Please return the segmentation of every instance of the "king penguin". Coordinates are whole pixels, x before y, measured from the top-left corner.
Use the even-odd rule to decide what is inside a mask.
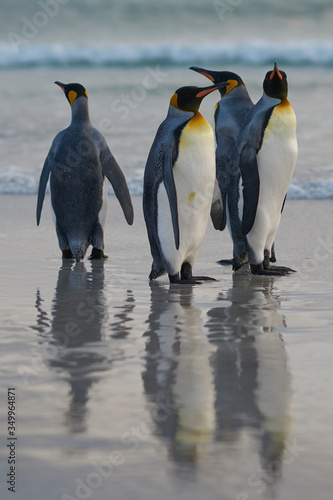
[[[78,83],[65,84],[58,81],[56,83],[63,91],[71,106],[72,117],[70,126],[58,134],[53,141],[42,170],[39,185],[37,207],[37,225],[39,225],[47,182],[50,175],[51,205],[59,244],[63,258],[74,258],[77,262],[83,259],[89,245],[93,246],[90,258],[95,259],[106,258],[104,254],[104,227],[106,219],[107,203],[107,184],[106,177],[110,181],[124,213],[127,223],[131,225],[134,217],[132,204],[125,178],[120,168],[101,133],[93,127],[90,121],[88,109],[88,97],[86,89]]]
[[[207,277],[192,277],[192,266],[197,256],[205,234],[212,206],[216,173],[214,135],[211,127],[199,111],[202,99],[216,89],[228,85],[224,82],[217,85],[201,88],[191,86],[178,89],[171,98],[167,116],[158,129],[146,163],[144,178],[143,209],[153,260],[151,272],[149,278],[154,279],[167,272],[171,283],[195,283]],[[211,214],[215,225],[222,224],[222,212],[217,205]]]
[[[216,164],[217,178],[224,209],[224,215],[221,227],[216,227],[217,230],[224,230],[226,222],[233,242],[233,260],[222,260],[218,262],[221,264],[233,264],[234,269],[240,266],[243,261],[246,260],[247,252],[246,240],[242,234],[240,217],[238,209],[239,199],[239,185],[240,173],[239,168],[233,168],[234,164],[232,160],[235,144],[246,117],[254,105],[250,97],[244,82],[240,76],[235,73],[228,71],[214,71],[194,66],[189,68],[203,75],[216,84],[224,81],[230,84],[226,87],[219,89],[221,98],[214,108],[214,117],[216,148]]]
[[[253,274],[270,275],[284,275],[294,271],[290,267],[270,266],[272,247],[280,222],[282,212],[288,188],[292,178],[297,158],[298,150],[296,131],[296,119],[295,114],[287,98],[288,92],[288,86],[286,73],[279,70],[276,63],[272,71],[267,72],[263,84],[263,95],[256,105],[252,108],[248,115],[238,141],[235,161],[239,166],[241,172],[243,189],[240,204],[240,210],[242,214],[242,231],[247,241],[250,266]]]

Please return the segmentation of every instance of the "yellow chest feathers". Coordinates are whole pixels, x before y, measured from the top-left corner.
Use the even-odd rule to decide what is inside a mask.
[[[182,131],[180,139],[180,147],[181,149],[189,147],[201,147],[206,144],[210,146],[212,143],[214,146],[214,136],[213,131],[210,125],[204,117],[198,112],[196,112],[192,119],[188,122]]]
[[[272,114],[268,124],[267,131],[268,132],[270,131],[275,134],[283,134],[293,133],[296,129],[296,117],[294,112],[288,100],[284,99],[280,104],[275,107]]]

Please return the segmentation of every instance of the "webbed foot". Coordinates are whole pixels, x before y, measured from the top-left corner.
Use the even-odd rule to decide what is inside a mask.
[[[292,272],[296,272],[296,271],[290,268],[281,266],[274,266],[264,267],[263,263],[256,265],[252,264],[250,265],[252,274],[257,275],[281,276],[285,276],[290,273]]]
[[[92,250],[91,254],[89,258],[89,260],[102,259],[106,259],[109,257],[105,255],[103,250],[95,247],[93,247]]]
[[[62,250],[62,258],[65,259],[73,259],[74,257],[72,251],[69,249],[65,249],[67,250]]]

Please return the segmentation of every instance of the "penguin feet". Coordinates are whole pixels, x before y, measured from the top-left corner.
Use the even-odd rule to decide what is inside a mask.
[[[271,262],[276,262],[276,259],[274,249],[274,244],[273,244],[271,253],[267,250],[264,251],[264,256],[263,267],[266,271],[267,270],[275,271],[277,275],[286,275],[292,272],[296,272],[296,271],[288,267],[280,266],[271,266]]]
[[[184,285],[182,284],[198,285],[202,284],[203,281],[218,281],[215,279],[210,277],[204,276],[193,276],[192,278],[180,279],[179,277],[179,273],[175,274],[177,275],[169,275],[170,284],[179,284]]]
[[[277,261],[275,251],[275,246],[273,242],[273,246],[272,244],[270,255],[268,254],[270,253],[266,250],[265,249],[264,253],[265,259],[266,257],[266,252],[267,252],[269,257],[269,261],[272,263],[275,263]]]
[[[275,255],[276,254],[272,252],[269,260],[270,260],[271,263],[275,263],[277,260]]]
[[[196,276],[192,278],[199,281],[199,282],[206,281],[219,281],[214,278],[206,276]]]
[[[266,248],[264,251],[264,259],[263,264],[265,269],[266,269],[270,268],[270,264],[273,263],[275,263],[277,259],[276,258],[274,247],[274,243],[271,250],[271,252],[269,252]]]
[[[233,265],[233,259],[222,259],[218,261],[217,260],[217,264],[224,266],[229,266]]]
[[[223,259],[219,261],[217,261],[218,264],[223,265],[232,265],[232,266],[233,271],[236,271],[241,268],[244,263],[248,261],[248,258],[246,250],[245,252],[238,256],[235,256],[231,259]]]
[[[282,275],[286,275],[291,273],[295,273],[297,271],[293,269],[288,267],[282,266],[270,266],[266,269],[276,271],[282,274]]]
[[[179,277],[179,273],[172,275],[169,274],[169,279],[171,284],[177,283],[178,284],[201,284],[202,281],[216,281],[215,279],[210,277],[204,276],[192,276],[192,267],[188,262],[184,262],[186,263],[183,263],[181,269],[180,275]]]
[[[69,249],[62,250],[62,258],[65,259],[73,259],[74,257],[72,251],[68,248]]]
[[[105,259],[109,257],[105,255],[102,249],[99,249],[93,246],[91,254],[89,258],[89,260]]]
[[[281,266],[274,266],[264,267],[263,263],[257,265],[253,264],[250,265],[252,274],[257,275],[281,276],[285,276],[290,273],[292,272],[296,272],[296,271],[290,268]]]

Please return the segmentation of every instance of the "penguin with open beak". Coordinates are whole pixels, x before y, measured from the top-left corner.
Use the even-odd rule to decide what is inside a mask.
[[[223,216],[222,205],[213,202],[214,187],[216,179],[215,150],[213,129],[198,110],[203,98],[215,90],[224,87],[228,84],[224,82],[212,86],[201,88],[191,86],[178,89],[171,98],[167,116],[158,129],[146,163],[144,178],[143,207],[153,261],[149,279],[157,278],[166,272],[171,283],[197,283],[208,278],[203,276],[193,277],[192,269],[204,237],[211,211],[214,224],[221,225]]]

